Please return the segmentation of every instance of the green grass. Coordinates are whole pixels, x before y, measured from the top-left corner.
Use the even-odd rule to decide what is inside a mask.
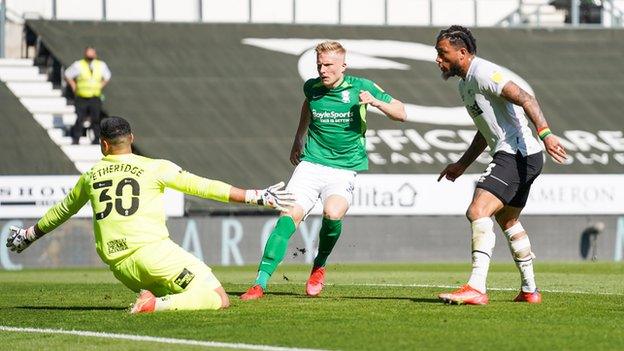
[[[486,306],[447,306],[437,301],[436,294],[447,289],[438,287],[463,284],[469,273],[469,264],[430,264],[332,265],[328,268],[327,285],[321,298],[308,298],[303,294],[309,266],[282,266],[274,275],[268,296],[258,301],[242,302],[237,296],[244,292],[255,275],[255,267],[215,267],[214,271],[230,294],[232,307],[224,311],[173,312],[133,316],[126,313],[136,295],[119,284],[107,270],[29,270],[18,272],[0,271],[0,326],[56,328],[214,341],[293,347],[351,350],[412,350],[419,349],[452,350],[512,349],[517,350],[609,350],[624,350],[624,265],[612,263],[586,263],[538,264],[536,268],[539,285],[544,291],[544,304],[536,305],[513,303],[519,278],[515,267],[511,263],[492,265],[488,287],[514,290],[490,290],[490,304]],[[172,345],[65,335],[39,334],[0,331],[0,350],[85,349],[136,350],[153,349],[199,350],[206,347]]]

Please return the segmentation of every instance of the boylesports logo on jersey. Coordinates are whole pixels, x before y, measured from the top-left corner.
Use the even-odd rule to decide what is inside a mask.
[[[350,103],[350,95],[349,91],[345,90],[346,91],[342,91],[342,102],[345,103]]]
[[[314,109],[312,109],[312,114],[313,118],[322,119],[334,119],[353,118],[355,114],[351,111],[344,112],[328,111],[324,111],[320,112]]]

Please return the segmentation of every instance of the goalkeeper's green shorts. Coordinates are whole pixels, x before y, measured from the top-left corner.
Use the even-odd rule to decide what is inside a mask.
[[[143,246],[126,258],[110,268],[116,278],[133,291],[138,292],[144,289],[149,290],[157,296],[161,296],[183,292],[193,280],[206,282],[209,289],[217,289],[221,284],[206,264],[167,238],[161,241]]]

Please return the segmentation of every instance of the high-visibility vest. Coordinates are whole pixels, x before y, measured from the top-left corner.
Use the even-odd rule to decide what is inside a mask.
[[[102,61],[94,60],[92,62],[93,71],[89,67],[89,63],[85,59],[79,60],[80,72],[76,79],[76,90],[75,94],[80,97],[86,98],[97,97],[101,96],[101,87],[103,75],[102,74]]]

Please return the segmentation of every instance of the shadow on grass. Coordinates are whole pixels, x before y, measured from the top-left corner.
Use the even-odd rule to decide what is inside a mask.
[[[295,297],[299,296],[308,297],[305,295],[300,293],[286,292],[269,292],[271,291],[263,293],[265,296],[269,296],[273,295],[280,296],[295,296]],[[239,297],[245,293],[246,292],[232,291],[227,291],[228,295],[239,296]]]
[[[383,296],[385,297],[377,296],[332,296],[330,297],[318,297],[316,298],[329,299],[352,299],[359,300],[357,299],[366,300],[406,300],[419,303],[441,303],[441,300],[434,298],[425,298],[403,297],[393,297]]]
[[[19,309],[34,310],[60,310],[73,311],[71,310],[80,311],[90,311],[105,310],[103,311],[109,310],[113,311],[114,310],[127,310],[127,307],[111,306],[16,306],[15,308]]]
[[[403,297],[375,296],[322,296],[312,297],[308,296],[303,293],[283,292],[265,292],[265,296],[289,296],[307,299],[339,300],[343,299],[366,300],[408,300],[413,302],[422,303],[442,303],[440,299],[434,298],[425,298]],[[244,292],[228,292],[229,295],[238,296],[244,294]]]

